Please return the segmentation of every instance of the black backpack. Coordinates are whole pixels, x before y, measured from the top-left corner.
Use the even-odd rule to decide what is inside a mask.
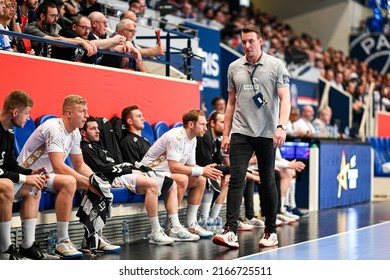
[[[119,144],[122,139],[127,133],[127,128],[125,124],[123,123],[122,119],[116,116],[115,116],[110,119],[110,124],[111,122],[114,132],[114,133]]]

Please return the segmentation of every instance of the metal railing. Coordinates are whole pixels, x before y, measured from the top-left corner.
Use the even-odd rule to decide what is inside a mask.
[[[186,58],[184,62],[186,64],[184,69],[191,69],[191,60],[190,58],[196,56],[192,53],[191,44],[191,40],[195,36],[172,30],[166,29],[165,32],[167,32],[166,36],[161,36],[161,39],[166,39],[166,50],[165,59],[158,58],[160,59],[142,58],[146,61],[151,61],[157,63],[165,65],[166,72],[166,76],[170,76],[171,54],[182,54]],[[48,45],[54,45],[71,48],[83,48],[81,45],[49,39],[41,37],[5,30],[0,29],[0,34],[8,35],[13,37],[29,39],[31,41],[41,42],[44,44],[44,48],[47,50]],[[187,48],[181,50],[171,46],[171,39],[187,39]],[[114,52],[114,51],[99,49],[98,47],[98,53],[102,54],[106,54],[124,57],[127,57],[134,61],[131,54]],[[155,40],[157,38],[154,36],[137,36],[138,39],[151,39]],[[191,75],[184,73],[187,75],[187,79],[191,79]],[[180,50],[180,52],[175,51],[171,53],[171,49],[176,50]],[[47,51],[45,56],[48,56]]]

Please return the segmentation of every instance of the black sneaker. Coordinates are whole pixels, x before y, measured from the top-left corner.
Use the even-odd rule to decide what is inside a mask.
[[[35,260],[50,259],[60,259],[59,256],[53,255],[54,256],[49,255],[43,250],[40,247],[38,242],[34,241],[33,245],[29,248],[26,249],[21,246],[19,248],[19,254],[23,256],[24,257]]]
[[[30,248],[28,248],[26,249],[21,246],[19,248],[19,254],[25,257],[36,260],[44,259],[45,257],[45,256],[44,252],[40,249],[39,245],[35,240],[33,244]]]
[[[3,253],[0,252],[0,259],[7,260],[18,260],[27,259],[25,258],[19,254],[17,249],[15,245],[13,244],[11,244],[7,251],[6,251]]]

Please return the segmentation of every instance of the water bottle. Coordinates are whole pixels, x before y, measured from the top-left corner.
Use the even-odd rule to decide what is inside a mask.
[[[50,230],[47,237],[47,245],[46,250],[49,255],[54,255],[55,253],[56,246],[57,242],[57,230]]]
[[[29,188],[29,192],[28,190],[30,196],[36,196],[38,194],[39,190],[38,188],[34,186],[30,186]]]
[[[320,137],[321,135],[321,128],[319,124],[315,124],[314,126],[315,130],[315,137]]]
[[[330,136],[331,138],[333,134],[332,131],[332,127],[328,125],[326,127],[326,137],[330,138]]]
[[[348,139],[350,135],[350,131],[348,126],[346,126],[344,130],[344,134],[346,139]]]
[[[148,231],[144,233],[143,238],[144,240],[148,240],[150,238],[150,234]]]
[[[123,241],[125,244],[129,244],[130,242],[129,229],[127,221],[124,220],[122,224]]]
[[[38,194],[39,190],[38,188],[34,186],[30,186],[29,188],[29,192],[28,190],[30,196],[36,196]],[[40,174],[40,175],[44,175],[46,173],[44,169],[43,169],[41,173]]]
[[[206,219],[204,215],[202,213],[202,216],[201,214],[198,222],[201,227],[205,229],[206,229]]]
[[[207,220],[207,225],[206,229],[209,231],[214,232],[214,220],[211,215],[212,214],[210,214]]]
[[[337,124],[334,124],[333,129],[332,133],[333,131],[333,138],[338,138],[338,128]]]
[[[220,215],[219,214],[215,220],[215,234],[221,234],[223,231],[222,219]]]

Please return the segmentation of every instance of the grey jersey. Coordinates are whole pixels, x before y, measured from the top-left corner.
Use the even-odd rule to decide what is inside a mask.
[[[238,133],[253,137],[258,137],[273,138],[279,118],[279,98],[277,92],[277,88],[286,87],[290,85],[288,72],[282,61],[263,52],[259,61],[253,65],[248,62],[245,56],[231,63],[228,70],[228,92],[236,92],[236,100],[231,133]],[[259,92],[262,94],[267,103],[259,109],[252,98]],[[250,78],[250,74],[255,69],[255,65],[257,65],[255,72],[253,76],[254,90]]]

